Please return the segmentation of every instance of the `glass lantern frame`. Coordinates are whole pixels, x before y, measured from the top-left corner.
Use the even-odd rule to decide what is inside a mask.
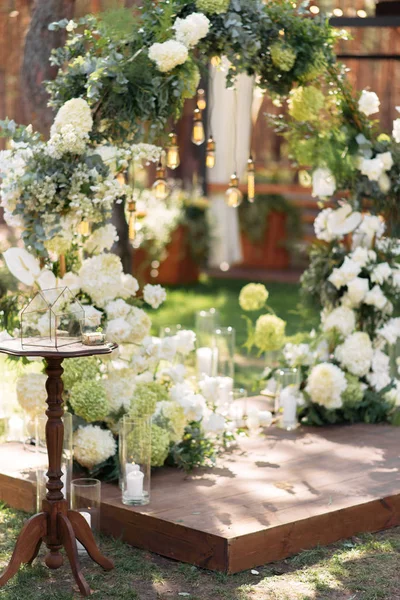
[[[61,288],[52,288],[38,291],[22,311],[20,320],[21,324],[21,343],[22,347],[39,347],[52,349],[56,349],[76,344],[82,342],[82,330],[85,320],[85,312],[83,307],[67,286]],[[27,331],[31,329],[35,332],[35,327],[28,315],[40,315],[45,320],[48,318],[47,328],[48,334],[41,334],[38,328],[36,328],[37,334],[27,335]],[[66,303],[70,306],[74,305],[74,310],[66,310],[62,303]],[[67,321],[68,329],[64,330],[60,326],[62,321]],[[75,324],[76,329],[74,333],[70,330],[71,323]]]

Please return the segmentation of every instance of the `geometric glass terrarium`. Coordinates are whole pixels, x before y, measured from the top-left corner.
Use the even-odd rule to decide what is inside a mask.
[[[84,309],[68,288],[64,287],[39,291],[22,311],[21,316],[21,338],[22,346],[42,346],[52,348],[64,347],[82,341],[82,327],[85,317]]]

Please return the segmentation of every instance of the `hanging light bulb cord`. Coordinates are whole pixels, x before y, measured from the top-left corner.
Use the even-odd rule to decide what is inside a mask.
[[[207,125],[208,130],[207,134],[208,138],[213,137],[212,117],[213,113],[215,97],[214,74],[214,67],[211,66],[209,73],[210,73],[209,82],[209,87],[210,89],[208,106]]]
[[[239,179],[238,169],[237,154],[237,149],[238,145],[237,143],[238,123],[237,119],[238,105],[238,95],[237,88],[235,85],[234,92],[234,118],[233,123],[234,127],[233,128],[234,132],[233,149],[233,169]]]

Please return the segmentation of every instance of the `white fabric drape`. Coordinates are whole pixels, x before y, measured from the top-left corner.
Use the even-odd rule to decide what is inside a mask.
[[[211,72],[209,97],[211,101],[211,130],[216,142],[216,164],[214,168],[208,171],[209,183],[228,185],[231,175],[237,169],[238,176],[242,178],[246,170],[250,147],[251,127],[251,116],[254,79],[243,74],[238,77],[235,88],[226,89],[226,76],[228,63],[225,59],[222,68],[217,69],[213,67]],[[209,264],[213,267],[219,267],[224,263],[230,265],[241,262],[242,258],[239,229],[239,223],[237,209],[226,206],[223,193],[211,195],[211,218],[214,230]]]

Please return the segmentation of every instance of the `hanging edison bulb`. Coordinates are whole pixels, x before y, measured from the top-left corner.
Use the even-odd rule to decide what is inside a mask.
[[[136,205],[135,201],[131,200],[128,204],[129,217],[128,226],[128,231],[129,239],[132,243],[135,239],[136,235]]]
[[[156,179],[152,187],[152,189],[155,195],[156,199],[160,200],[164,200],[168,197],[169,190],[166,179],[166,173],[165,169],[160,161],[157,168],[156,175]]]
[[[227,205],[231,207],[236,208],[242,203],[243,199],[243,195],[239,188],[239,180],[237,176],[236,172],[232,174],[230,179],[230,183],[225,195],[225,201]]]
[[[177,141],[177,133],[173,132],[169,134],[170,141],[167,148],[166,157],[166,161],[167,167],[173,170],[179,167],[180,163],[179,148]]]
[[[204,111],[206,108],[207,104],[205,91],[206,90],[199,88],[197,92],[197,106],[200,111]]]
[[[193,120],[192,141],[194,144],[199,146],[203,144],[205,140],[205,134],[201,111],[197,107],[194,112]]]
[[[247,174],[248,176],[248,202],[253,203],[255,199],[255,165],[252,156],[250,155],[248,162]]]
[[[215,166],[216,158],[216,144],[212,136],[210,136],[207,142],[206,153],[206,167],[211,169]]]

